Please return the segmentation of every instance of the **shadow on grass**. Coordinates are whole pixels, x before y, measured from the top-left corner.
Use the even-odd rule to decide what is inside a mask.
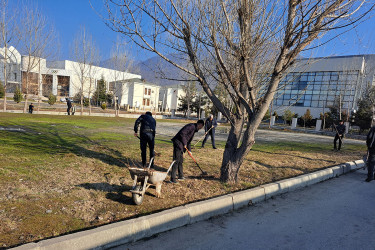
[[[37,126],[33,125],[27,126],[23,126],[27,132],[4,132],[4,136],[0,137],[0,142],[4,147],[11,146],[25,153],[36,154],[42,154],[59,155],[71,153],[80,156],[97,159],[107,164],[122,167],[134,166],[138,167],[142,165],[141,162],[128,157],[124,157],[121,152],[110,147],[104,146],[99,143],[94,141],[82,134],[72,131],[72,127],[65,124],[51,126],[47,124],[42,124]],[[88,149],[92,146],[97,147],[96,150]]]

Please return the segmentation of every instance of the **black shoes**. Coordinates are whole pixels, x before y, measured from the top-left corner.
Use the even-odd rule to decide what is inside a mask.
[[[364,181],[369,182],[373,180],[374,179],[368,178]]]
[[[213,149],[217,149],[214,145]]]
[[[168,183],[175,184],[179,183],[176,181],[178,180],[171,180],[169,181],[168,182]]]

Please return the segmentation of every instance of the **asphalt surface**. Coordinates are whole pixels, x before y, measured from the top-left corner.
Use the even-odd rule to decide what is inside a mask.
[[[320,135],[304,133],[299,133],[285,132],[277,130],[258,129],[255,136],[255,141],[262,142],[282,142],[280,141],[297,142],[316,143],[333,144],[333,137],[329,136]],[[157,130],[155,134],[164,136],[173,137],[185,124],[181,123],[163,122],[162,124],[161,122],[157,124]],[[220,125],[215,134],[215,139],[220,141],[224,141],[228,138],[228,134],[223,132],[227,129]],[[344,138],[343,143],[345,144],[360,144],[365,145],[365,140],[360,140]],[[204,129],[201,129],[194,137],[193,144],[201,138],[204,134]],[[209,137],[208,141],[209,145],[211,140]]]
[[[128,249],[132,250],[157,249],[331,249],[375,249],[375,180],[369,183],[365,182],[366,173],[363,169],[302,189],[278,196],[273,199],[245,208],[233,213],[166,232],[152,238],[120,246],[113,249]]]

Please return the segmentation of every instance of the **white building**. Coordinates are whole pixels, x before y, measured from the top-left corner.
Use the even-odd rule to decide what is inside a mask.
[[[48,62],[48,68],[51,73],[50,73],[53,77],[53,95],[63,96],[60,94],[68,93],[64,95],[72,97],[79,93],[83,84],[83,93],[85,97],[91,96],[95,92],[97,85],[97,81],[103,78],[107,84],[107,89],[109,89],[109,83],[111,82],[124,80],[129,79],[141,79],[141,76],[139,75],[119,71],[96,66],[89,66],[89,65],[67,60],[62,61]],[[67,86],[66,82],[69,82],[69,85]]]
[[[154,111],[158,109],[158,105],[159,97],[160,86],[150,83],[142,79],[136,78],[132,78],[134,79],[123,80],[109,83],[109,91],[113,93],[118,100],[119,105],[124,106],[128,106],[129,109],[138,110],[149,110]]]
[[[5,80],[4,71],[4,65],[6,66],[7,86],[7,92],[12,94],[15,90],[17,86],[19,86],[21,79],[21,54],[12,46],[7,49],[3,48],[0,48],[0,80],[3,84]]]
[[[181,103],[182,102],[178,99],[185,96],[186,94],[184,90],[183,89],[183,85],[181,84],[176,84],[178,85],[173,85],[165,86],[161,87],[159,95],[159,107],[160,111],[167,111],[165,112],[174,111],[172,110],[177,111],[178,108]]]

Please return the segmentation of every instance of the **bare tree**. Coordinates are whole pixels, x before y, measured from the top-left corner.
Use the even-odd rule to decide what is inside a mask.
[[[99,58],[98,50],[95,45],[91,36],[87,31],[85,27],[81,27],[79,32],[76,36],[73,42],[72,52],[72,56],[77,63],[74,66],[74,70],[79,79],[78,84],[73,80],[73,85],[78,85],[79,91],[80,97],[81,111],[81,115],[83,115],[83,110],[84,98],[86,95],[89,99],[91,96],[94,78],[96,71],[94,64],[98,62]],[[91,104],[89,101],[90,109],[90,115],[91,113]]]
[[[237,182],[241,164],[255,142],[254,135],[272,100],[281,80],[299,53],[314,46],[313,42],[334,29],[346,30],[363,18],[374,8],[374,4],[370,4],[364,1],[344,0],[293,0],[285,1],[263,0],[202,0],[194,1],[172,0],[105,0],[108,16],[105,21],[110,28],[122,34],[140,47],[159,56],[176,67],[194,77],[200,84],[212,102],[231,124],[231,129],[226,142],[221,169],[221,180],[225,182]],[[232,110],[216,96],[211,88],[217,83],[222,83],[231,98],[234,107]],[[168,55],[175,53],[188,59],[192,68],[185,67]]]
[[[16,12],[13,8],[12,12],[9,8],[8,1],[6,0],[1,0],[0,3],[0,47],[4,47],[3,60],[3,76],[4,82],[3,80],[5,95],[4,97],[3,108],[4,113],[7,109],[7,100],[6,91],[7,93],[8,80],[12,71],[12,62],[15,62],[15,66],[21,62],[17,62],[17,59],[13,52],[10,48],[10,42],[14,47],[17,43],[17,38],[15,33],[16,23],[15,18],[16,20]]]
[[[107,89],[112,90],[114,97],[115,116],[118,116],[119,112],[117,102],[118,95],[123,95],[119,92],[123,90],[116,85],[123,84],[118,82],[125,79],[126,72],[132,67],[133,61],[129,57],[128,52],[126,49],[126,43],[122,42],[119,37],[118,37],[112,48],[111,53],[110,64],[110,68],[114,70],[111,72],[113,81]]]
[[[37,95],[40,100],[40,90],[41,80],[40,73],[41,63],[46,61],[42,57],[47,57],[51,52],[55,50],[55,32],[52,26],[42,14],[39,9],[27,7],[25,6],[22,10],[20,24],[17,30],[18,36],[20,39],[21,51],[24,55],[22,61],[23,77],[22,75],[23,93],[25,94],[24,113],[26,113],[29,94]],[[33,81],[31,86],[30,84],[32,79]]]

